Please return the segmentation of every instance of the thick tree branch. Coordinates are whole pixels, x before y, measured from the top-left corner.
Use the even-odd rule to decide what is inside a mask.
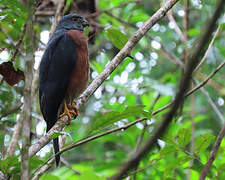
[[[171,0],[164,4],[164,6],[157,11],[151,18],[142,25],[134,35],[130,38],[126,44],[107,66],[103,71],[102,73],[98,75],[88,87],[78,100],[76,104],[77,104],[78,108],[82,105],[83,105],[87,102],[89,98],[96,90],[115,69],[130,53],[133,48],[138,42],[147,32],[152,26],[162,18],[166,15],[164,14],[179,0]],[[29,156],[31,157],[32,156],[37,152],[51,140],[49,136],[55,132],[56,131],[61,131],[66,124],[67,124],[68,118],[65,116],[58,120],[55,126],[44,136],[36,143],[30,147],[29,152]]]
[[[26,35],[25,49],[26,53],[25,60],[25,65],[24,72],[25,76],[24,95],[23,113],[22,128],[23,129],[22,134],[22,139],[21,160],[21,180],[29,180],[30,178],[29,159],[28,152],[30,144],[30,136],[32,121],[31,115],[32,109],[32,102],[31,89],[33,77],[33,73],[34,55],[33,57],[34,51],[34,43],[32,40],[34,36],[33,24],[34,6],[34,1],[32,0],[28,2],[27,3],[27,8],[31,10],[27,13],[27,24],[25,33]]]
[[[129,170],[136,166],[141,159],[152,149],[155,143],[160,136],[162,136],[169,124],[172,120],[176,112],[180,105],[182,105],[186,91],[188,90],[192,75],[194,69],[197,65],[204,51],[205,47],[205,46],[208,42],[210,35],[213,31],[216,25],[217,20],[220,16],[223,10],[224,0],[220,0],[218,4],[217,5],[216,10],[212,18],[209,22],[205,32],[203,34],[195,50],[187,63],[187,64],[184,75],[180,83],[180,87],[178,93],[177,93],[175,98],[174,103],[164,119],[153,135],[152,135],[141,150],[135,154],[133,156],[127,163],[123,165],[120,171],[115,175],[108,179],[118,180],[120,179],[125,175],[126,175]]]

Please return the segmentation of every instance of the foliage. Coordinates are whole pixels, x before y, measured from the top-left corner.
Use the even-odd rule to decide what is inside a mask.
[[[127,57],[94,94],[80,111],[80,116],[69,126],[65,128],[65,132],[56,132],[51,138],[67,133],[65,146],[81,140],[94,134],[99,134],[115,127],[121,127],[128,123],[140,118],[147,117],[147,121],[140,122],[130,128],[110,134],[84,144],[62,154],[65,159],[69,162],[70,166],[61,165],[57,170],[52,168],[42,175],[41,180],[58,179],[62,180],[83,179],[102,180],[112,175],[118,171],[121,164],[130,158],[144,143],[152,134],[165,115],[167,109],[153,116],[152,113],[170,102],[174,97],[179,85],[179,81],[182,75],[182,71],[180,67],[174,64],[170,57],[164,51],[162,45],[169,52],[182,61],[184,57],[184,51],[186,47],[175,30],[173,23],[169,22],[168,18],[164,17],[161,21],[154,25],[148,33],[154,40],[150,40],[145,36],[130,53],[134,59]],[[217,135],[223,124],[204,95],[199,89],[194,95],[186,99],[184,105],[176,115],[163,137],[158,140],[154,149],[139,164],[136,175],[136,179],[166,179],[187,179],[189,174],[191,180],[198,179],[200,173],[208,159]],[[102,27],[96,35],[95,43],[89,45],[91,73],[91,80],[99,74],[143,23],[153,15],[164,1],[145,0],[141,1],[125,0],[99,0],[97,4],[100,13],[97,24]],[[18,179],[20,174],[20,141],[15,156],[11,156],[6,159],[3,159],[12,136],[15,125],[21,113],[21,108],[6,116],[2,117],[5,113],[9,112],[16,103],[23,102],[23,90],[24,82],[20,82],[12,88],[1,79],[0,92],[0,153],[0,171],[14,179]],[[19,41],[23,27],[27,18],[27,10],[22,3],[16,0],[0,0],[0,63],[10,60],[15,50],[15,44]],[[190,0],[189,28],[186,32],[188,36],[187,46],[190,53],[192,51],[214,10],[217,1],[213,0],[203,2]],[[225,42],[224,38],[225,30],[224,20],[221,20],[221,29],[211,48],[206,60],[195,75],[200,82],[215,69],[225,58]],[[205,87],[220,112],[224,115],[224,78],[225,70],[221,69],[218,73]],[[35,93],[32,116],[32,131],[35,135],[32,140],[32,144],[40,137],[44,135],[45,124],[39,109],[38,93]],[[225,179],[225,140],[223,140],[207,179]],[[45,163],[52,153],[49,144],[30,160],[31,175],[35,175],[35,170]],[[35,38],[41,39],[43,31],[49,30],[51,26],[51,17],[45,17],[37,16],[35,22]],[[184,7],[184,2],[180,1],[173,9],[173,15],[182,32],[186,31],[183,25]],[[20,45],[20,52],[16,57],[14,63],[15,68],[24,69],[24,58],[23,53],[25,44]],[[40,41],[37,46],[37,53],[34,60],[40,59],[38,52],[43,51],[45,45]],[[70,10],[69,6],[74,2],[68,0],[66,6],[66,12]],[[131,176],[136,173],[130,171]]]

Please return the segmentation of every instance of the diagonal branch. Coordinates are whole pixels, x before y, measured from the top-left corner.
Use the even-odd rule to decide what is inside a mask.
[[[194,71],[197,71],[206,59],[213,44],[220,31],[221,28],[221,24],[220,24],[217,29],[214,36],[213,37],[207,49],[207,50],[202,59],[198,65],[195,69]],[[225,19],[225,15],[224,13],[224,17]]]
[[[192,74],[200,59],[200,58],[204,52],[205,48],[205,45],[208,43],[210,35],[213,31],[216,26],[217,19],[219,18],[223,10],[223,6],[225,2],[224,0],[220,0],[217,5],[215,12],[212,17],[207,26],[206,30],[200,40],[192,55],[189,59],[186,66],[184,75],[180,83],[180,87],[178,93],[177,93],[173,104],[170,110],[166,115],[164,119],[160,125],[156,130],[154,134],[150,137],[142,149],[133,155],[133,156],[128,162],[124,164],[119,172],[115,175],[109,178],[109,179],[116,180],[122,179],[123,176],[127,174],[128,171],[136,166],[139,162],[154,146],[157,139],[163,135],[168,126],[172,120],[177,110],[183,103],[185,95],[191,81]]]
[[[66,2],[65,0],[60,0],[62,1],[58,1],[58,4],[57,9],[55,15],[54,21],[52,25],[50,30],[49,37],[51,37],[54,32],[56,28],[57,24],[61,18],[62,17],[62,13]]]
[[[185,42],[185,37],[182,32],[175,20],[173,16],[172,10],[170,10],[167,14],[167,16],[170,22],[173,23],[174,27],[174,28],[176,32],[180,38],[181,41],[184,42]]]
[[[204,180],[211,167],[214,160],[216,156],[216,154],[218,150],[222,140],[225,134],[225,124],[224,124],[217,137],[216,142],[215,142],[212,150],[210,154],[210,156],[204,168],[201,173],[200,178],[199,176],[199,180]]]
[[[88,87],[78,100],[77,102],[77,106],[79,107],[83,105],[87,102],[89,98],[96,90],[115,69],[130,53],[133,48],[154,24],[164,17],[167,11],[172,8],[172,7],[175,3],[179,1],[180,0],[171,0],[166,3],[148,20],[140,27],[136,33],[132,36],[121,50],[106,67],[101,74],[98,75]],[[31,157],[43,147],[51,140],[50,135],[54,133],[57,129],[57,131],[61,131],[68,121],[68,119],[65,115],[65,117],[60,118],[52,129],[36,143],[30,147],[29,152],[29,156]]]

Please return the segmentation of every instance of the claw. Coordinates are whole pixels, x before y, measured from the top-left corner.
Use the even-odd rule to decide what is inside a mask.
[[[64,112],[59,116],[60,118],[66,115],[68,116],[68,124],[71,124],[72,120],[72,116],[76,117],[76,115],[77,117],[79,112],[78,109],[75,105],[74,103],[71,105],[67,105],[65,101],[63,102],[64,106]]]
[[[75,117],[76,116],[78,116],[79,112],[79,111],[74,102],[70,105],[68,105],[68,108],[72,110],[74,110],[72,111],[76,113]]]

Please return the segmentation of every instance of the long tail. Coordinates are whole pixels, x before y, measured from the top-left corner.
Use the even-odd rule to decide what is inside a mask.
[[[55,154],[57,154],[59,151],[59,141],[58,137],[56,138],[54,138],[53,141],[53,145]],[[56,155],[55,157],[56,163],[56,167],[58,167],[60,160],[60,155]],[[54,126],[50,124],[49,124],[47,124],[47,132]]]
[[[59,141],[58,137],[54,139],[53,138],[53,143],[55,154],[57,154],[59,151]],[[58,167],[60,160],[60,155],[56,155],[55,157],[56,162],[56,166]]]

